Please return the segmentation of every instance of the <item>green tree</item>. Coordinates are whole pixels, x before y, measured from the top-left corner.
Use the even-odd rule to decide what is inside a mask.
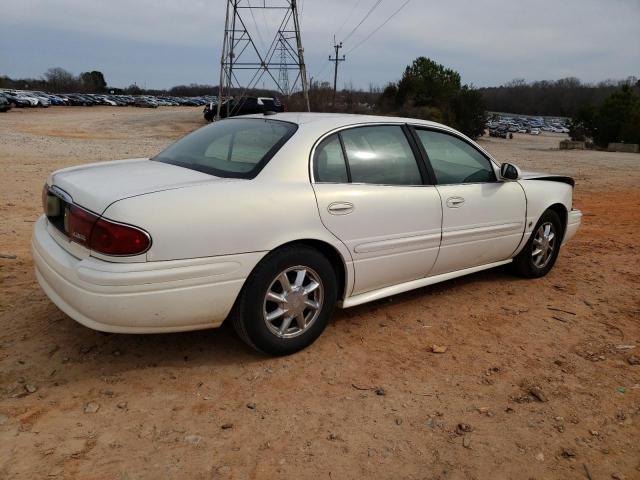
[[[587,106],[580,109],[572,119],[569,128],[569,135],[572,140],[577,141],[585,141],[594,137],[595,128],[595,120],[597,112],[596,108],[592,106]]]
[[[415,107],[430,106],[435,106],[439,107],[449,102],[457,93],[461,87],[460,75],[455,71],[424,57],[418,57],[411,65],[406,67],[404,74],[398,85],[397,102],[403,106],[410,102]]]
[[[389,83],[385,88],[382,93],[378,99],[377,104],[379,110],[384,113],[389,113],[398,110],[397,100],[398,90],[396,83]]]
[[[485,120],[485,108],[483,98],[479,91],[468,85],[462,85],[460,75],[455,71],[424,57],[418,57],[411,65],[407,66],[401,79],[397,85],[392,83],[387,86],[378,100],[378,110],[385,113],[389,113],[435,121],[444,123],[456,128],[472,138],[476,138],[484,134]]]
[[[104,77],[103,73],[99,71],[93,71],[89,72],[85,72],[81,73],[79,77],[82,85],[83,90],[87,92],[96,93],[100,93],[106,91],[107,84]]]
[[[483,135],[485,128],[486,120],[485,107],[482,95],[480,91],[469,86],[464,85],[452,100],[452,109],[454,116],[453,124],[456,128],[472,138],[477,138]]]
[[[640,96],[634,92],[630,85],[625,85],[619,90],[613,93],[605,99],[598,111],[595,121],[595,129],[593,137],[596,144],[604,147],[613,142],[640,143]]]
[[[594,143],[601,147],[605,147],[611,142],[640,143],[640,95],[628,84],[615,91],[605,98],[599,106],[586,106],[581,108],[573,118],[570,127],[570,135],[573,140],[582,140],[593,139]]]

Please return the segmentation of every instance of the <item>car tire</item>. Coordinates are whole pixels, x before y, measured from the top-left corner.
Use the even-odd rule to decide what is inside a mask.
[[[313,343],[325,329],[335,306],[337,297],[337,284],[335,271],[327,258],[318,251],[305,245],[293,245],[276,250],[263,259],[249,276],[235,304],[231,315],[234,328],[241,339],[255,350],[266,354],[279,356],[291,354],[301,350]]]
[[[527,243],[520,253],[514,259],[512,265],[512,270],[518,275],[527,278],[538,278],[546,275],[553,267],[558,256],[564,232],[563,224],[558,214],[552,210],[546,210],[540,218],[535,227]]]

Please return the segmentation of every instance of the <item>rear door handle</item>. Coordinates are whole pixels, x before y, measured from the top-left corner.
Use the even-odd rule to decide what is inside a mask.
[[[465,202],[465,199],[461,197],[449,197],[446,201],[446,205],[450,208],[458,208],[462,206]]]
[[[351,213],[354,209],[354,205],[349,202],[333,202],[328,206],[328,210],[330,214],[337,215],[345,215]]]

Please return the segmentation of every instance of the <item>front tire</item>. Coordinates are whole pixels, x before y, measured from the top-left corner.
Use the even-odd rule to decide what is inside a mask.
[[[336,303],[337,295],[337,284],[335,271],[326,257],[313,248],[301,245],[286,247],[275,251],[262,260],[247,280],[237,301],[232,314],[233,325],[240,338],[251,347],[261,352],[272,355],[286,355],[300,351],[315,341],[325,329]]]
[[[526,278],[538,278],[546,275],[553,267],[556,261],[559,251],[564,231],[562,222],[558,214],[552,210],[546,210],[537,223],[528,242],[521,252],[514,259],[512,265],[514,272],[519,275]]]

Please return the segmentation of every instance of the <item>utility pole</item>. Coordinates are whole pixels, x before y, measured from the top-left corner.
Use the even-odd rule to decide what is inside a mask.
[[[220,118],[222,96],[230,96],[233,87],[241,89],[241,99],[249,91],[257,87],[264,76],[269,77],[280,93],[286,97],[301,87],[306,108],[309,112],[308,85],[300,29],[297,4],[297,0],[262,0],[255,5],[249,0],[227,0],[225,27],[220,65],[220,83],[217,113],[216,117]],[[258,29],[253,10],[269,11],[273,14],[281,14],[278,28],[266,51],[257,47],[248,28],[250,19]],[[293,71],[295,76],[291,83],[288,71]]]
[[[344,54],[341,59],[339,56],[339,51],[343,46],[342,42],[335,44],[335,36],[334,38],[335,59],[329,56],[329,61],[333,61],[335,63],[334,70],[334,78],[333,99],[333,103],[335,106],[336,99],[337,87],[337,83],[338,63],[346,60]]]

